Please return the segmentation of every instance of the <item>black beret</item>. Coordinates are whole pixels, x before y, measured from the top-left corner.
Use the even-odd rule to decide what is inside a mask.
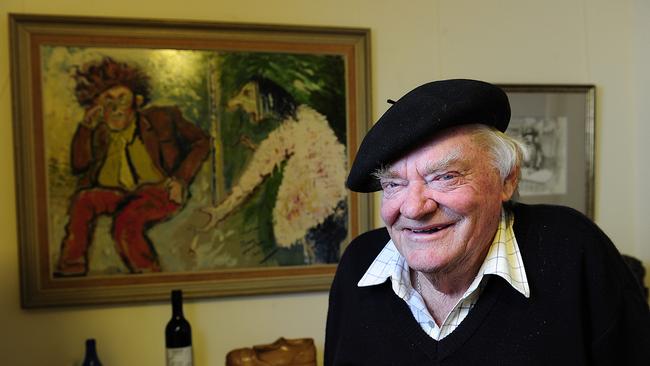
[[[373,192],[381,189],[378,181],[372,175],[376,170],[393,162],[427,141],[435,134],[446,128],[466,124],[479,123],[495,127],[504,133],[510,120],[510,106],[506,93],[496,86],[482,81],[463,79],[453,79],[431,82],[420,86],[411,91],[395,102],[380,118],[364,137],[356,156],[347,179],[346,185],[350,190],[360,192]]]

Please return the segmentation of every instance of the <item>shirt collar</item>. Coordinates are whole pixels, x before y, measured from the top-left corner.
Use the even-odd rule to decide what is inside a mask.
[[[487,255],[478,273],[483,275],[490,274],[496,275],[501,277],[505,280],[515,289],[528,299],[531,295],[522,257],[513,229],[514,219],[514,214],[502,209],[501,218],[495,237]]]
[[[392,240],[390,240],[371,264],[366,272],[358,283],[359,287],[371,286],[381,284],[390,278],[392,283],[392,287],[395,293],[401,298],[405,298],[409,293],[409,289],[412,287],[410,283],[409,269],[404,257],[399,253]]]
[[[467,293],[474,291],[479,285],[484,275],[491,274],[499,276],[505,280],[516,290],[526,297],[530,298],[530,291],[521,254],[513,230],[514,216],[502,209],[501,217],[497,231],[486,257]],[[391,239],[371,264],[358,283],[359,288],[381,284],[390,278],[394,292],[401,298],[406,299],[412,287],[409,274],[409,270],[404,257],[398,251]]]

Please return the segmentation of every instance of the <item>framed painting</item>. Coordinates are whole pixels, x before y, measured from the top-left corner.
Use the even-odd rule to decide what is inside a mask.
[[[593,219],[594,197],[594,147],[595,89],[594,85],[500,85],[506,92],[510,100],[512,115],[510,124],[506,132],[522,141],[527,146],[527,155],[524,160],[519,188],[519,201],[527,203],[547,203],[565,205],[578,210]]]
[[[320,290],[328,289],[339,258],[349,239],[371,227],[371,199],[347,191],[344,186],[347,169],[370,122],[369,30],[363,29],[45,16],[11,14],[10,19],[14,133],[18,224],[21,267],[22,303],[24,307],[165,300],[172,288],[183,288],[188,298]]]

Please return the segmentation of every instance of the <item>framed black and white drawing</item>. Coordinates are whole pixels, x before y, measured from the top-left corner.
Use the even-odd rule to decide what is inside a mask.
[[[594,132],[595,110],[595,87],[591,85],[500,85],[507,93],[511,103],[512,115],[510,124],[506,133],[519,139],[527,146],[528,152],[524,160],[519,188],[519,201],[527,203],[551,203],[572,207],[593,218],[594,174]]]

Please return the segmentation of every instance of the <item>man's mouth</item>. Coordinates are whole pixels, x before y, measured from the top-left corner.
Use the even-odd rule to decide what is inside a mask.
[[[410,231],[416,234],[428,234],[435,233],[448,227],[452,225],[450,224],[445,224],[447,225],[435,226],[430,228],[422,229],[410,229]]]

